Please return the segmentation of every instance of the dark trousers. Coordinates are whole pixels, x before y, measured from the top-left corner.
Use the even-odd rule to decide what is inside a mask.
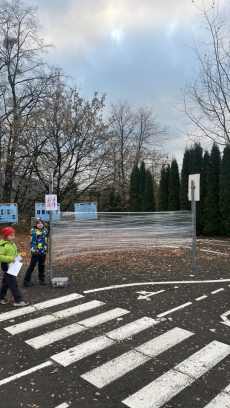
[[[29,281],[31,280],[31,276],[34,269],[37,263],[38,263],[38,272],[39,280],[44,281],[45,273],[45,263],[46,255],[42,254],[44,255],[37,255],[39,256],[32,255],[30,264],[25,275],[24,280],[28,282]]]
[[[19,288],[18,287],[16,276],[9,274],[5,272],[3,275],[2,285],[0,291],[0,299],[4,299],[6,295],[8,288],[11,291],[15,301],[18,302],[19,302],[22,300],[22,296]]]

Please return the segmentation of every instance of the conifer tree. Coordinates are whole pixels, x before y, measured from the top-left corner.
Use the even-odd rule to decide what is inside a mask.
[[[145,188],[144,192],[143,201],[142,211],[147,212],[152,212],[156,211],[155,201],[154,192],[154,187],[153,178],[151,173],[150,170],[146,170],[145,179]]]
[[[190,172],[191,154],[191,149],[187,148],[186,147],[184,154],[182,168],[181,174],[180,193],[180,209],[183,210],[191,210],[191,203],[188,199],[188,180]]]
[[[140,201],[141,211],[143,211],[143,196],[144,198],[145,183],[146,173],[145,164],[143,160],[140,167],[140,181],[139,185],[140,189]]]
[[[207,168],[207,192],[205,200],[205,227],[204,231],[206,235],[211,236],[215,236],[220,234],[220,222],[219,199],[219,184],[220,162],[220,151],[217,145],[214,143],[211,150],[210,159]]]
[[[177,161],[175,158],[172,161],[170,170],[169,185],[169,193],[168,210],[171,211],[175,211],[180,210],[180,203],[179,199],[180,195],[180,188],[179,171]]]
[[[222,161],[221,159],[220,176],[220,192],[219,196],[220,204],[221,222],[221,226],[223,227],[223,233],[228,236],[230,236],[230,145],[227,145],[224,149],[223,154]]]
[[[133,169],[130,178],[130,211],[133,212],[139,212],[141,208],[140,207],[140,172],[138,167],[137,164],[136,164]]]
[[[167,167],[164,165],[163,164],[161,171],[161,175],[159,189],[159,193],[158,210],[161,211],[167,211],[168,209],[168,203],[169,183],[169,178],[170,168],[168,164]]]

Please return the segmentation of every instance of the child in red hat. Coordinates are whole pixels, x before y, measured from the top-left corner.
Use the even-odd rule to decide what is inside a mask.
[[[10,289],[13,295],[15,300],[14,305],[20,307],[26,306],[30,303],[23,300],[21,293],[18,287],[16,276],[7,273],[9,266],[11,262],[15,263],[15,257],[19,256],[25,257],[27,253],[21,252],[23,253],[17,253],[17,248],[14,243],[15,237],[15,230],[10,227],[2,227],[1,231],[2,230],[4,238],[0,242],[0,267],[3,272],[3,276],[2,285],[0,289],[0,304],[4,305],[10,303],[5,298],[8,288]]]

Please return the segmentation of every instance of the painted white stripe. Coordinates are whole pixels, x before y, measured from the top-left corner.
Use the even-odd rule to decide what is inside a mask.
[[[118,357],[89,372],[80,376],[84,379],[92,384],[98,388],[102,388],[124,375],[130,371],[133,370],[151,359],[150,357],[142,355],[134,350],[128,351],[130,352],[125,353]]]
[[[229,394],[230,390],[230,386],[228,385],[223,391],[214,398],[211,402],[207,404],[204,408],[229,408],[230,406],[230,396]]]
[[[85,330],[86,330],[86,328],[82,326],[81,326],[77,323],[70,325],[53,331],[36,337],[26,341],[24,342],[36,349],[39,349],[46,346],[51,344],[57,341],[59,341],[70,336],[81,332]]]
[[[53,365],[53,363],[51,361],[47,361],[47,362],[31,368],[27,370],[12,376],[7,378],[0,381],[0,386],[10,382],[27,375],[35,372],[51,365]]]
[[[101,324],[111,320],[122,316],[131,312],[121,308],[116,308],[111,310],[92,317],[78,322],[78,324],[82,325],[88,328],[94,327]]]
[[[116,380],[125,374],[148,361],[153,357],[165,351],[191,336],[194,334],[187,331],[179,328],[175,328],[162,335],[161,335],[154,339],[124,354],[81,376],[84,379],[99,388],[102,388],[107,385]]]
[[[65,303],[65,302],[69,302],[78,299],[82,298],[85,296],[75,293],[68,295],[56,298],[57,299],[53,299],[33,305],[36,309],[37,310],[41,310],[50,307]]]
[[[93,327],[124,315],[130,312],[120,308],[117,308],[112,310],[105,312],[95,316],[88,319],[83,320],[68,326],[66,326],[48,333],[36,337],[26,341],[25,342],[36,349],[38,349],[70,336],[78,333],[87,329],[88,328]]]
[[[91,293],[101,291],[116,289],[126,287],[138,286],[155,285],[162,285],[181,284],[196,284],[213,283],[217,283],[230,282],[230,279],[222,279],[220,280],[214,280],[194,281],[175,281],[147,282],[141,282],[128,284],[116,285],[89,290],[85,291],[82,292],[85,293]]]
[[[43,325],[48,324],[57,320],[58,319],[54,316],[52,315],[48,315],[38,318],[34,319],[29,321],[5,328],[5,330],[12,334],[13,335],[38,327]]]
[[[184,340],[188,338],[193,335],[195,334],[189,331],[176,327],[175,328],[163,334],[158,337],[147,342],[142,345],[135,348],[138,351],[152,358],[152,357],[156,356],[160,354]]]
[[[159,408],[181,391],[192,383],[195,380],[179,372],[173,371],[175,370],[171,370],[165,374],[139,391],[122,401],[125,405],[131,408]]]
[[[43,316],[39,318],[35,319],[29,321],[5,328],[5,330],[12,334],[13,335],[39,327],[41,326],[58,320],[64,318],[80,313],[87,311],[100,306],[105,305],[102,302],[94,300],[62,311],[54,313],[55,314]]]
[[[204,295],[200,297],[195,299],[197,301],[199,301],[205,298],[207,298],[207,295]]]
[[[16,317],[21,316],[40,310],[57,305],[77,299],[85,297],[76,293],[73,293],[73,294],[61,297],[33,305],[33,306],[24,307],[19,309],[4,313],[1,313],[0,318],[0,322],[15,318]]]
[[[117,341],[126,339],[126,338],[134,335],[155,325],[159,323],[159,321],[146,317],[142,317],[144,318],[139,319],[124,326],[118,328],[114,330],[107,333],[106,334],[110,339],[117,340]]]
[[[230,346],[214,341],[181,363],[171,370],[126,399],[121,402],[131,408],[159,408],[205,373],[230,353]]]
[[[31,306],[27,306],[27,307],[18,308],[18,309],[10,311],[11,312],[2,313],[0,316],[0,322],[8,320],[13,319],[16,317],[25,315],[36,311],[35,307]]]
[[[173,312],[183,308],[187,306],[192,304],[192,302],[188,302],[186,303],[181,305],[175,308],[171,309],[167,311],[157,315],[157,317],[162,317],[168,314],[174,313]]]
[[[64,403],[60,405],[55,408],[67,408],[70,406],[66,403]]]
[[[145,317],[107,333],[106,334],[107,337],[103,336],[98,337],[65,351],[55,355],[51,356],[51,359],[60,364],[64,366],[67,366],[105,348],[116,344],[115,340],[122,340],[133,335],[138,333],[154,325],[159,323],[159,322],[149,318]]]
[[[204,374],[215,365],[230,353],[230,346],[223,343],[216,341],[214,341],[209,344],[191,356],[183,362],[177,365],[174,369],[184,373],[192,377],[197,378]]]
[[[101,336],[88,341],[81,344],[70,349],[55,355],[51,356],[51,359],[65,367],[82,359],[101,350],[114,344],[116,344],[115,341],[111,340],[104,336]]]
[[[224,288],[221,288],[217,290],[211,292],[211,294],[215,294],[219,292],[224,290]]]

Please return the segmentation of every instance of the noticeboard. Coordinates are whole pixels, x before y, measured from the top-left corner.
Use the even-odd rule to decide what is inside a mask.
[[[9,222],[18,222],[18,211],[17,204],[13,203],[8,203],[10,204],[0,204],[0,223]]]
[[[45,201],[46,211],[57,211],[57,195],[49,194],[51,195],[45,195]]]
[[[35,218],[40,217],[44,219],[44,221],[49,221],[49,211],[46,211],[46,204],[44,203],[40,204],[42,203],[37,204],[36,202],[35,207]],[[57,204],[57,210],[52,212],[52,220],[60,221],[60,204]]]
[[[97,218],[97,204],[95,203],[77,203],[79,204],[75,204],[75,220],[84,219],[93,219]]]

